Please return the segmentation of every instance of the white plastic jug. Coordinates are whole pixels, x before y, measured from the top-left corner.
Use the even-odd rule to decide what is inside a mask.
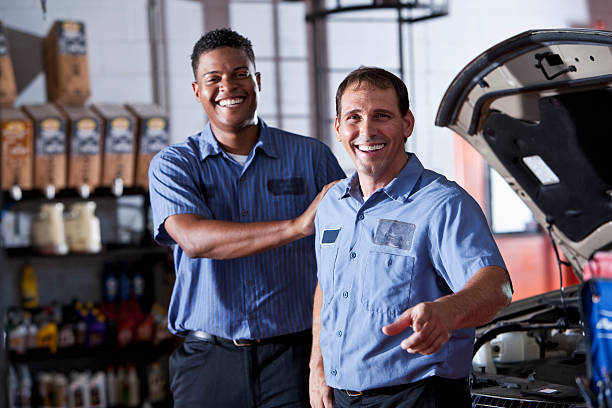
[[[39,213],[32,222],[31,227],[31,242],[34,249],[44,254],[55,255],[62,255],[67,253],[68,249],[65,232],[63,216],[64,205],[61,203],[46,203],[42,205]]]
[[[80,202],[72,204],[70,208],[69,214],[65,221],[67,242],[71,252],[90,253],[95,253],[101,251],[101,244],[100,221],[95,215],[96,203],[91,201],[86,202]]]

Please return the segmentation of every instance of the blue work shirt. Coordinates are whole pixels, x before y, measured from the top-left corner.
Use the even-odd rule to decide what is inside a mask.
[[[304,211],[325,184],[345,176],[329,148],[318,140],[297,135],[270,127],[260,120],[259,138],[249,155],[243,168],[222,149],[214,136],[209,124],[202,132],[188,138],[185,142],[168,147],[155,156],[149,167],[150,192],[155,240],[162,245],[174,245],[174,259],[176,278],[169,306],[169,328],[172,333],[183,334],[189,331],[200,330],[229,339],[248,339],[265,338],[301,331],[311,327],[313,294],[316,283],[316,267],[313,236],[251,256],[226,260],[189,258],[164,229],[164,221],[174,214],[196,214],[208,219],[242,222],[285,220],[297,217]]]
[[[396,178],[364,201],[361,194],[357,174],[336,184],[326,195],[319,206],[316,218],[316,250],[319,282],[323,293],[321,317],[322,325],[320,339],[327,385],[338,389],[363,390],[412,382],[434,375],[450,378],[466,377],[470,372],[475,329],[455,330],[447,343],[433,355],[411,354],[400,348],[400,342],[413,333],[410,328],[395,336],[387,336],[381,332],[382,327],[395,321],[403,311],[421,302],[431,301],[460,290],[479,269],[490,265],[505,266],[480,207],[464,190],[441,175],[423,168],[414,153]]]

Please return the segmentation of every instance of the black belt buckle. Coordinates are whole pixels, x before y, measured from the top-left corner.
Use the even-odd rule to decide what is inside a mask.
[[[247,339],[233,339],[233,342],[236,347],[243,347],[255,345],[261,342],[261,339],[255,339],[251,340]]]
[[[360,391],[345,390],[346,394],[351,397],[360,396],[362,396],[364,392]]]

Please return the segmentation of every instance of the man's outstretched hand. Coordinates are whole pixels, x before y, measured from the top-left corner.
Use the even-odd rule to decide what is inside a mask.
[[[402,340],[401,344],[401,348],[409,352],[414,354],[418,353],[426,355],[435,353],[449,340],[454,326],[453,317],[453,313],[443,303],[435,302],[424,302],[418,304],[411,308],[406,310],[395,322],[382,328],[383,333],[389,336],[393,336],[401,333],[409,327],[414,331],[412,335]]]

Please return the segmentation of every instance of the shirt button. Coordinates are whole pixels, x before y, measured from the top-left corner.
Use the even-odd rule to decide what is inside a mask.
[[[390,266],[391,266],[393,262],[392,259],[390,259],[387,261],[387,265]]]
[[[342,295],[344,298],[348,298],[348,292],[346,291],[345,292],[344,291]]]
[[[247,280],[247,286],[251,286],[253,285],[253,281],[251,280]]]
[[[332,369],[331,372],[332,375],[336,376],[337,375],[337,371],[334,369]]]
[[[340,330],[337,331],[337,336],[340,337],[342,336],[342,331]]]
[[[350,258],[353,259],[357,257],[355,256],[357,256],[355,252],[351,252],[350,254]]]
[[[358,217],[359,220],[363,220],[364,219],[364,215],[362,214],[361,213]]]
[[[243,174],[240,178],[240,181],[245,181],[246,180],[246,176],[244,175]]]
[[[241,215],[244,216],[248,215],[248,210],[242,210]]]

